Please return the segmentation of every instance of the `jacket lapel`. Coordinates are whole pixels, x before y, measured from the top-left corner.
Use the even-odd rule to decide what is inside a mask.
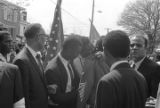
[[[58,55],[57,58],[57,64],[60,71],[61,78],[62,84],[63,87],[62,87],[64,91],[65,92],[68,80],[68,77],[67,72],[62,62],[59,57]]]
[[[144,70],[145,70],[144,67],[148,67],[147,66],[149,62],[148,58],[146,56],[140,65],[138,69],[139,72],[140,70],[140,72]]]
[[[46,86],[46,81],[43,75],[42,76],[43,73],[39,67],[36,61],[28,49],[27,47],[26,49],[26,53],[28,57],[28,58],[31,62],[32,66],[35,70],[37,73],[38,71],[38,75],[39,74],[41,79],[44,84],[45,88]]]
[[[117,65],[114,69],[118,69],[127,68],[131,68],[129,64],[130,63],[125,62],[127,63],[123,62],[125,63],[121,63]]]

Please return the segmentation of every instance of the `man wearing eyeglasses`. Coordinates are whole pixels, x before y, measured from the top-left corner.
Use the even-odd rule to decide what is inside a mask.
[[[19,67],[21,74],[22,78],[23,90],[25,99],[26,107],[27,108],[47,108],[48,106],[48,97],[46,83],[44,75],[44,70],[42,65],[42,61],[40,56],[41,54],[40,52],[44,49],[45,37],[45,33],[44,28],[42,28],[41,24],[37,23],[35,23],[27,26],[25,30],[24,35],[26,39],[26,45],[18,54],[15,58],[14,60],[14,64],[15,64]]]
[[[148,58],[147,55],[147,48],[148,42],[147,38],[143,35],[139,34],[134,34],[136,35],[131,36],[130,41],[131,45],[130,43],[130,49],[131,51],[130,56],[133,61],[134,61],[135,65],[132,66],[141,73],[145,78],[147,82],[148,88],[148,97],[151,96],[155,98],[157,94],[158,86],[158,85],[160,81],[160,66],[153,61]]]

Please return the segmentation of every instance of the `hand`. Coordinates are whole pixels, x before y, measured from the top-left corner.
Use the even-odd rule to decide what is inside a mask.
[[[103,56],[103,52],[99,51],[95,53],[95,56],[98,58],[102,58]]]
[[[58,86],[59,85],[53,84],[52,85],[48,85],[47,89],[48,87],[48,92],[51,94],[56,94]]]
[[[8,62],[12,63],[12,62],[15,57],[15,55],[16,54],[12,53],[10,55],[10,61]]]

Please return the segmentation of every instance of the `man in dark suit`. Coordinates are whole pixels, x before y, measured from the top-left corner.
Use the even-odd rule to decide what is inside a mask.
[[[81,50],[81,44],[80,40],[76,37],[74,36],[70,36],[72,37],[68,37],[64,42],[62,46],[62,50],[58,53],[56,57],[51,60],[48,64],[45,71],[45,75],[47,80],[49,94],[52,104],[51,108],[76,108],[76,102],[78,92],[79,78],[78,72],[77,72],[73,66],[73,61],[79,54]]]
[[[25,98],[26,106],[26,108],[47,108],[48,106],[48,100],[46,84],[45,80],[44,73],[42,65],[42,61],[40,58],[40,51],[42,51],[44,47],[45,37],[45,32],[41,25],[36,23],[35,24],[31,24],[28,26],[27,27],[24,33],[24,35],[26,39],[26,45],[19,54],[15,57],[14,62],[19,68],[22,76],[23,89]]]
[[[25,104],[24,100],[22,87],[21,80],[20,71],[19,73],[18,67],[12,64],[6,62],[6,56],[10,51],[12,39],[10,33],[6,31],[0,31],[0,107],[5,108],[25,108]]]
[[[147,38],[142,35],[138,34],[134,34],[130,39],[131,43],[130,47],[131,49],[131,55],[130,53],[131,58],[135,63],[135,64],[134,68],[140,72],[145,78],[147,82],[148,88],[148,97],[151,96],[155,98],[157,94],[158,87],[160,80],[160,66],[155,62],[149,59],[146,54],[147,48],[147,42],[148,42]]]
[[[109,32],[105,38],[103,45],[104,47],[104,51],[106,63],[110,66],[110,72],[103,77],[100,81],[98,85],[97,91],[96,102],[96,108],[145,108],[146,95],[147,93],[145,92],[147,88],[145,78],[139,73],[130,67],[129,63],[127,62],[127,58],[129,54],[130,50],[130,41],[128,37],[125,32],[118,30],[114,31]]]

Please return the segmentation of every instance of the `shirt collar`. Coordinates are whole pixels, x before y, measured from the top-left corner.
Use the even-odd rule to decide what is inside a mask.
[[[135,63],[136,67],[137,70],[143,61],[145,57],[144,56],[141,60]]]
[[[118,61],[112,64],[110,70],[111,71],[118,65],[122,63],[128,63],[128,61],[126,60],[122,60]]]
[[[6,58],[0,53],[0,60],[3,62],[7,62]]]
[[[41,53],[39,52],[34,51],[31,47],[26,44],[26,46],[29,50],[34,58],[36,57],[37,53]]]

